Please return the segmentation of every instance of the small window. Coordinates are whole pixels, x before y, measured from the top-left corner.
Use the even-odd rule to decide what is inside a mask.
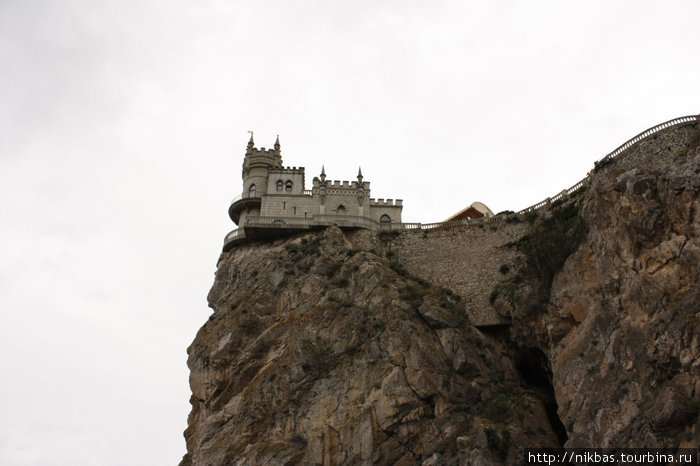
[[[287,192],[291,192],[292,190],[292,183],[291,181],[287,181],[286,184],[285,189]]]
[[[278,180],[276,184],[276,191],[282,191],[283,189],[283,182],[282,180]]]
[[[336,210],[336,214],[339,215],[346,215],[346,210],[344,206],[342,205],[340,205]]]
[[[257,189],[255,184],[251,184],[249,188],[249,197],[255,197],[256,195],[256,189]]]
[[[387,215],[385,214],[380,217],[380,228],[383,230],[387,230],[391,229],[391,218]]]

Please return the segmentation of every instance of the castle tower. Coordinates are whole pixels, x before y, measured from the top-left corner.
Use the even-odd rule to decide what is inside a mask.
[[[260,215],[261,196],[267,191],[269,170],[282,167],[281,148],[278,135],[273,149],[258,148],[254,146],[253,132],[247,145],[242,168],[243,189],[241,195],[229,207],[229,217],[237,224],[245,220],[246,216]]]
[[[273,149],[266,149],[262,147],[258,149],[254,147],[253,133],[248,143],[242,169],[243,187],[242,197],[258,197],[266,190],[268,175],[268,168],[282,167],[281,148],[278,135]]]

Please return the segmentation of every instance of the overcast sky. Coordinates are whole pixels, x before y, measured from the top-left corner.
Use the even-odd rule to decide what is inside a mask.
[[[0,463],[4,465],[175,465],[186,451],[182,434],[190,407],[186,349],[209,314],[206,299],[225,234],[235,227],[227,217],[228,202],[241,191],[241,164],[250,129],[255,132],[256,145],[271,147],[279,133],[285,165],[306,166],[308,187],[324,163],[329,179],[352,180],[360,165],[375,197],[404,199],[403,221],[439,222],[478,199],[496,212],[524,208],[578,182],[599,158],[642,130],[671,118],[700,112],[700,1],[632,1],[304,1],[58,1],[0,0]]]

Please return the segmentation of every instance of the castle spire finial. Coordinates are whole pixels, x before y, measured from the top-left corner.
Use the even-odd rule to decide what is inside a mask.
[[[325,170],[325,166],[323,165],[322,164],[322,169],[320,177],[322,182],[324,182],[326,178]]]
[[[362,183],[363,177],[361,170],[361,167],[359,167],[358,172],[357,178],[359,183]]]
[[[274,145],[275,149],[279,149],[280,148],[280,144],[279,135],[277,135],[276,140]]]
[[[251,148],[254,146],[253,131],[247,131],[251,134],[250,139],[248,143],[248,147]]]

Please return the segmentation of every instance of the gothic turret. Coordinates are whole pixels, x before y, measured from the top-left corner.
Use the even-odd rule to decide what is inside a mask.
[[[268,183],[269,169],[282,167],[281,148],[279,140],[279,136],[277,136],[273,149],[255,148],[253,133],[251,130],[251,135],[247,145],[242,168],[242,175],[243,187],[240,199],[233,202],[229,209],[229,215],[237,224],[242,217],[253,215],[259,215],[260,207],[260,198],[266,192]]]

